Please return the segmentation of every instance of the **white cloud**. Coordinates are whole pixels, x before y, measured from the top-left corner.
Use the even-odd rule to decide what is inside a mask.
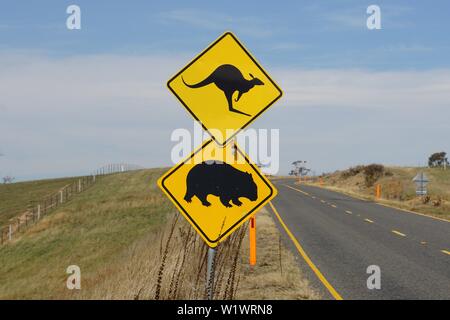
[[[1,158],[0,174],[7,173],[19,177],[32,177],[84,173],[107,162],[126,161],[147,166],[170,165],[169,158],[172,145],[169,139],[171,130],[181,127],[192,128],[191,118],[166,88],[166,81],[188,61],[190,57],[170,55],[137,56],[99,55],[65,58],[49,58],[38,54],[28,55],[4,55],[0,56],[0,146],[5,156]],[[285,93],[267,119],[266,115],[254,125],[266,124],[270,127],[276,119],[282,119],[277,124],[281,130],[281,143],[285,149],[296,150],[296,140],[286,138],[286,131],[295,134],[305,109],[313,107],[318,110],[346,110],[347,124],[355,116],[352,110],[362,110],[370,115],[375,110],[385,114],[408,115],[409,126],[419,128],[424,132],[432,129],[443,139],[448,128],[441,124],[450,117],[450,70],[406,71],[379,72],[364,70],[306,70],[293,68],[275,69],[266,66]],[[330,143],[338,149],[340,140],[348,142],[349,136],[353,132],[335,128],[339,133],[339,139],[333,139],[322,130],[314,131],[315,148],[325,148]],[[424,109],[433,117],[433,121],[423,122],[423,112],[412,112]],[[370,126],[372,121],[358,118],[357,126]],[[340,154],[338,163],[347,163],[349,155]],[[370,138],[370,131],[358,136],[359,142]],[[290,158],[282,170],[287,171]],[[439,146],[439,137],[432,141]],[[394,134],[399,129],[393,128],[390,134]],[[335,118],[337,123],[343,119]]]
[[[441,107],[448,106],[450,99],[450,70],[404,71],[379,71],[357,70],[298,70],[277,70],[276,75],[285,91],[285,103],[292,106],[312,106],[343,107],[389,109],[408,109]]]

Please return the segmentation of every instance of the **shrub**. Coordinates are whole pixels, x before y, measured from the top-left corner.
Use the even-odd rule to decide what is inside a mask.
[[[358,174],[364,170],[364,166],[360,165],[352,167],[342,172],[341,175],[342,178],[346,179],[350,177],[354,176]]]
[[[385,170],[383,165],[377,164],[371,164],[366,166],[365,166],[363,170],[365,177],[365,183],[367,187],[369,187],[373,186],[376,181],[384,175]]]

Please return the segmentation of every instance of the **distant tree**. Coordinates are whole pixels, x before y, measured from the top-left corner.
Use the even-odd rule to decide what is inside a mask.
[[[449,165],[449,162],[447,157],[446,156],[446,152],[435,152],[437,153],[433,153],[428,159],[428,166],[431,167],[442,167],[445,165],[443,164]]]
[[[3,184],[13,183],[11,182],[13,182],[15,178],[10,176],[6,176],[2,178],[3,180]]]

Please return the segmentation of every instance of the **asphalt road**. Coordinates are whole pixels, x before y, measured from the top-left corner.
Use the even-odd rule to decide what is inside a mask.
[[[325,292],[325,297],[335,298],[340,296],[344,299],[450,299],[450,222],[435,219],[386,207],[372,202],[357,199],[321,188],[295,184],[292,179],[273,181],[278,190],[278,195],[272,202],[273,206],[268,210],[276,210],[283,222],[279,222],[279,227],[285,231],[282,224],[285,224],[292,234],[290,241],[298,243],[310,259],[309,274],[316,286],[321,286],[320,291]],[[367,278],[372,275],[367,272],[367,268],[372,265],[380,266],[381,289],[367,289]],[[299,248],[292,247],[299,255]]]

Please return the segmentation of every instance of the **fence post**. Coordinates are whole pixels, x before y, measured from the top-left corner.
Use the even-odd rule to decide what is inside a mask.
[[[12,237],[12,226],[10,223],[9,227],[9,231],[8,236],[9,241],[11,241]]]
[[[61,190],[60,193],[60,202],[62,205],[63,201],[63,190]]]
[[[81,190],[81,179],[79,179],[78,182],[78,191],[80,194]]]
[[[39,204],[38,203],[37,210],[37,220],[41,219],[40,218],[41,209],[41,205]]]

